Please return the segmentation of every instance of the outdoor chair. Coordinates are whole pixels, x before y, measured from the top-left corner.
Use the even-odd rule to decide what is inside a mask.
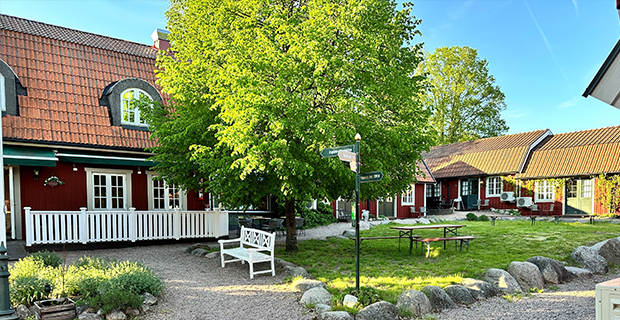
[[[545,216],[546,215],[553,215],[554,213],[554,204],[550,204],[547,208],[543,207],[542,206],[541,215]]]
[[[295,220],[296,229],[298,234],[303,233],[305,236],[304,221],[304,220],[305,219],[296,217]]]
[[[277,223],[276,219],[270,219],[268,222],[268,224],[262,226],[262,229],[271,233],[273,233],[276,231],[276,227]]]
[[[276,219],[276,233],[280,231],[283,236],[285,235],[285,230],[286,230],[284,226],[283,225],[284,219]]]

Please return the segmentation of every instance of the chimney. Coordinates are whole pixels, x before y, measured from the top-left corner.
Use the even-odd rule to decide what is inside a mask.
[[[170,47],[170,43],[168,39],[168,35],[170,32],[166,30],[157,28],[151,36],[154,42],[154,43],[153,47],[159,50],[168,50]]]

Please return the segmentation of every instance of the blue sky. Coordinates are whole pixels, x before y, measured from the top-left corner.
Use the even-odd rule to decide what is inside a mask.
[[[422,34],[416,41],[425,43],[424,48],[430,52],[442,46],[468,46],[478,49],[478,56],[489,61],[489,70],[506,96],[507,109],[502,115],[509,125],[511,134],[547,128],[559,133],[620,125],[620,111],[591,97],[586,99],[581,95],[619,38],[620,34],[620,19],[613,0],[515,0],[511,1],[493,0],[418,0],[414,2],[413,14],[423,21],[419,28]],[[151,45],[150,35],[153,31],[166,26],[165,13],[169,2],[162,0],[139,1],[123,0],[108,1],[46,0],[0,0],[0,12],[6,14]]]

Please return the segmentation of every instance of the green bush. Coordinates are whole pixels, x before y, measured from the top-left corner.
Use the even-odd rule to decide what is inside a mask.
[[[489,221],[489,218],[485,215],[481,215],[478,217],[478,221]]]
[[[477,221],[478,219],[478,217],[473,213],[468,213],[466,216],[467,221]]]
[[[46,250],[42,251],[39,251],[31,254],[30,256],[34,259],[42,261],[45,266],[56,267],[60,266],[62,264],[63,260],[59,254],[54,251],[50,252]]]
[[[13,305],[21,304],[30,305],[35,301],[47,297],[43,289],[46,283],[51,283],[53,290],[49,297],[62,297],[71,296],[81,298],[80,304],[95,308],[101,308],[105,310],[121,309],[128,306],[139,307],[142,302],[141,294],[148,292],[156,296],[160,294],[164,283],[148,268],[137,262],[106,260],[96,258],[82,257],[71,266],[63,267],[55,267],[45,266],[42,260],[29,256],[16,262],[10,271],[11,275],[9,279],[11,294],[11,301]]]
[[[144,301],[143,297],[135,293],[128,291],[116,291],[112,292],[109,292],[80,300],[76,304],[90,307],[96,310],[101,308],[105,314],[108,314],[114,310],[129,307],[136,309],[140,307]]]

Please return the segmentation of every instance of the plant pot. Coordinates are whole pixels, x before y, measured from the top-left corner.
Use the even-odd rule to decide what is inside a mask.
[[[39,319],[44,320],[72,320],[76,318],[76,310],[74,301],[69,298],[61,298],[55,299],[36,301],[35,300],[33,308]]]
[[[47,185],[53,188],[57,186],[58,186],[58,182],[56,181],[51,181],[47,182]]]

